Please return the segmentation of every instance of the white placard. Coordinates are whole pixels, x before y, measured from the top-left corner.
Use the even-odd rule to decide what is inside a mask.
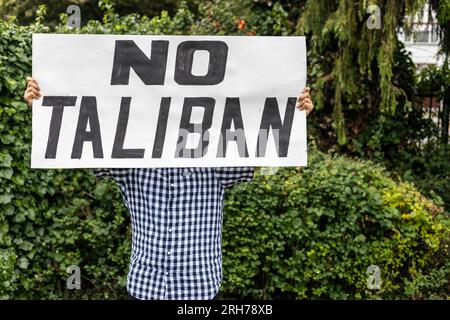
[[[306,46],[304,37],[187,36],[85,35],[33,34],[33,77],[37,79],[41,88],[42,98],[33,102],[32,147],[32,168],[195,167],[242,166],[303,166],[307,164],[306,113],[295,108],[295,102],[306,82]]]

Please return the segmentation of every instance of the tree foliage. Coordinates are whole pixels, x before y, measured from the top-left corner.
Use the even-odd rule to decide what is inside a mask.
[[[372,2],[380,8],[379,15],[369,16],[368,10],[370,3],[364,0],[356,1],[338,1],[312,0],[306,2],[306,9],[297,26],[297,31],[303,34],[310,34],[312,39],[310,48],[315,54],[316,59],[312,62],[314,79],[318,93],[316,99],[317,108],[332,108],[332,125],[337,133],[337,139],[340,144],[345,144],[348,137],[352,138],[363,130],[365,126],[359,126],[356,122],[360,119],[352,119],[352,113],[356,112],[360,117],[363,112],[368,117],[378,117],[383,118],[385,114],[392,114],[399,104],[399,100],[403,98],[407,101],[411,101],[404,88],[395,81],[395,63],[394,58],[398,45],[397,33],[398,27],[403,25],[405,15],[414,15],[422,9],[426,1],[422,0],[397,1],[391,0],[385,0]],[[380,19],[381,25],[380,29],[367,27],[368,19]],[[353,122],[346,125],[345,120]]]

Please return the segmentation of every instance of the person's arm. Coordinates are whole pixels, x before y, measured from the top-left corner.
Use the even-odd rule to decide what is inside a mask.
[[[306,112],[307,117],[314,108],[314,106],[311,99],[310,94],[310,89],[309,87],[305,87],[301,92],[298,98],[297,99],[297,108],[300,110],[305,110]]]
[[[41,96],[40,88],[37,80],[31,77],[26,77],[27,85],[26,90],[24,94],[24,99],[31,108],[33,99],[39,99]],[[310,87],[305,87],[301,92],[297,100],[297,108],[300,110],[306,110],[307,116],[313,110],[314,106],[311,100],[310,93]]]
[[[26,90],[24,94],[24,99],[31,108],[32,102],[34,99],[40,99],[41,95],[40,88],[37,80],[31,77],[26,77],[27,85]],[[310,93],[310,87],[305,87],[301,92],[297,99],[297,103],[296,107],[300,110],[305,110],[307,117],[310,112],[315,108],[311,100]]]
[[[238,182],[251,180],[253,177],[253,168],[246,167],[242,168],[227,168],[219,169],[218,172],[219,176],[223,181],[225,185],[230,185]],[[40,88],[37,80],[31,77],[26,78],[27,83],[27,87],[24,95],[24,99],[31,108],[33,99],[39,99],[41,96]],[[314,107],[310,95],[310,87],[305,87],[301,92],[297,99],[297,103],[296,107],[300,110],[305,110],[307,115],[312,111]],[[111,176],[111,171],[108,169],[94,169],[94,174],[98,177],[102,177]]]
[[[39,99],[41,96],[40,88],[38,84],[37,80],[31,77],[26,77],[27,85],[24,95],[24,99],[31,108],[32,104],[33,99]]]

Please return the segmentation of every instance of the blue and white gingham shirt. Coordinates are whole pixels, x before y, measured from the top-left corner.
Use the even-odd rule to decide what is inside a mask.
[[[100,177],[107,176],[112,177],[120,187],[124,201],[131,215],[132,231],[132,252],[127,284],[128,293],[138,299],[171,299],[175,300],[212,299],[218,292],[222,278],[222,257],[221,246],[222,212],[224,193],[226,187],[238,182],[252,180],[253,168],[239,167],[225,167],[223,168],[150,168],[116,169],[94,169],[95,174]]]

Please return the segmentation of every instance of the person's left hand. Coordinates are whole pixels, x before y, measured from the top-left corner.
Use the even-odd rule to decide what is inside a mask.
[[[309,87],[305,87],[302,91],[300,95],[297,99],[297,102],[296,107],[300,110],[305,110],[306,112],[307,117],[314,108],[314,106],[311,100],[310,95],[310,89]]]

